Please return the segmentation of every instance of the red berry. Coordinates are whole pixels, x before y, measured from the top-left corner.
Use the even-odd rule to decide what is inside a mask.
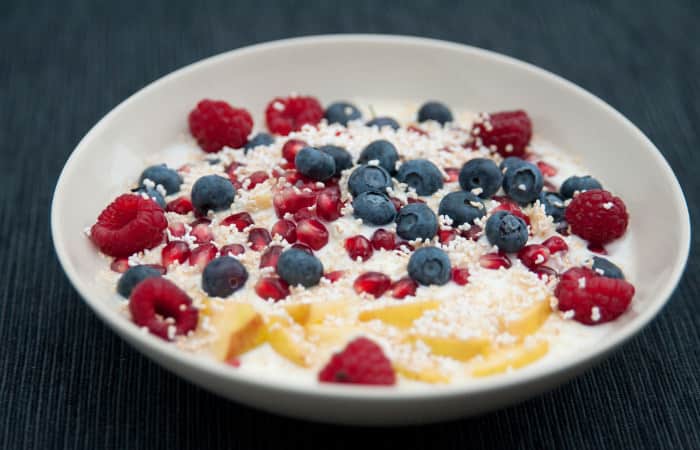
[[[361,235],[357,235],[346,239],[345,244],[345,248],[349,255],[352,260],[359,258],[363,261],[368,260],[372,255],[373,251],[371,242],[365,237]]]
[[[175,213],[183,215],[187,214],[193,210],[193,205],[189,198],[185,197],[179,197],[167,203],[166,207],[166,211]]]
[[[90,235],[92,240],[102,253],[110,256],[121,257],[127,257],[134,253],[157,246],[162,242],[164,231],[168,224],[163,211],[158,204],[153,201],[134,194],[125,194],[118,197],[100,213],[96,223],[91,227]]]
[[[294,214],[300,209],[314,205],[316,198],[316,193],[308,191],[303,191],[290,187],[282,189],[273,196],[273,205],[278,217],[283,218],[286,213]]]
[[[453,267],[451,273],[451,277],[453,281],[457,284],[462,286],[468,284],[470,274],[467,268],[463,268]]]
[[[251,216],[248,212],[240,212],[231,215],[222,220],[221,223],[222,226],[228,226],[235,225],[238,231],[242,231],[255,223]]]
[[[294,244],[290,247],[292,248],[303,251],[309,254],[313,254],[313,251],[308,245],[298,242]]]
[[[191,266],[195,266],[200,269],[204,269],[207,264],[216,257],[218,249],[211,243],[206,243],[201,245],[200,245],[191,251],[189,258],[189,263]]]
[[[550,254],[555,254],[559,252],[563,252],[568,251],[568,246],[565,240],[558,236],[552,236],[546,240],[541,244],[548,248]]]
[[[247,190],[251,190],[256,186],[261,183],[265,181],[269,178],[269,174],[263,170],[254,172],[248,177],[249,183],[247,186]]]
[[[225,101],[201,100],[189,116],[189,125],[191,134],[197,141],[200,147],[206,152],[216,152],[225,146],[233,148],[242,148],[247,142],[247,137],[252,132],[253,120],[250,114],[244,109],[233,108]]]
[[[282,146],[282,157],[290,164],[292,168],[295,167],[295,158],[298,151],[305,147],[309,146],[305,141],[297,139],[290,139]]]
[[[316,202],[316,213],[318,217],[326,221],[333,221],[337,219],[342,215],[341,212],[342,204],[340,198],[340,190],[336,185],[325,189],[319,193]]]
[[[408,296],[414,296],[416,292],[418,285],[414,280],[409,277],[404,277],[397,281],[391,285],[391,291],[392,297],[398,299],[402,299]]]
[[[374,249],[378,250],[382,249],[387,250],[393,250],[397,248],[397,238],[394,233],[381,228],[378,228],[373,234],[371,238],[371,242]]]
[[[272,300],[277,301],[286,298],[289,294],[289,286],[285,281],[276,276],[268,276],[260,279],[255,286],[255,291],[258,296],[266,300]]]
[[[423,203],[424,205],[425,201],[424,200],[417,198],[408,197],[407,199],[407,203],[409,204],[418,203]]]
[[[222,247],[219,252],[221,256],[236,256],[245,253],[245,249],[242,245],[238,244],[230,244]]]
[[[208,242],[212,241],[214,237],[210,227],[211,222],[207,219],[199,219],[191,223],[192,228],[189,234],[195,237],[195,242],[199,244]]]
[[[628,225],[628,215],[625,205],[621,199],[614,196],[608,191],[595,189],[583,192],[575,196],[566,209],[565,217],[573,233],[594,244],[605,244],[622,236],[625,232]]]
[[[267,248],[262,254],[260,259],[259,268],[272,267],[276,269],[278,260],[283,250],[283,247],[278,245],[274,245]]]
[[[323,277],[329,280],[333,283],[337,281],[343,276],[344,272],[345,271],[339,270],[335,271],[329,272],[323,275],[325,276]]]
[[[394,197],[390,197],[390,201],[391,201],[396,211],[399,212],[403,205],[403,202],[400,200]]]
[[[330,360],[320,372],[318,376],[319,381],[326,382],[377,385],[394,385],[396,381],[396,376],[390,360],[386,357],[381,348],[374,342],[364,337],[358,337],[349,343],[343,351],[333,355]]]
[[[534,273],[537,274],[540,279],[542,279],[546,276],[549,279],[553,279],[553,278],[558,276],[558,275],[557,271],[547,266],[541,265],[543,266],[538,266],[530,270]]]
[[[471,134],[477,146],[482,145],[500,154],[505,157],[512,156],[520,156],[524,155],[526,148],[530,141],[532,134],[532,124],[530,119],[526,112],[521,110],[507,111],[488,114],[481,114],[472,127]]]
[[[174,262],[183,263],[190,257],[190,250],[188,244],[183,241],[171,241],[162,248],[161,253],[161,261],[163,266],[167,268]]]
[[[443,244],[446,244],[455,239],[457,232],[453,229],[440,229],[439,228],[438,233],[439,242]]]
[[[329,239],[329,235],[325,226],[319,221],[315,219],[305,219],[297,223],[297,227],[296,229],[298,241],[309,246],[312,250],[319,250],[327,244]]]
[[[530,218],[522,212],[521,208],[514,202],[508,198],[500,197],[498,200],[500,204],[497,207],[493,208],[492,212],[501,211],[505,211],[509,212],[525,221],[527,225],[530,225]]]
[[[297,222],[307,219],[315,218],[316,216],[315,211],[309,208],[310,207],[304,207],[306,208],[301,208],[301,209],[294,213],[294,220]]]
[[[184,335],[196,328],[198,321],[198,311],[193,305],[187,294],[170,281],[161,277],[152,277],[144,280],[136,285],[131,294],[129,302],[129,309],[134,323],[140,327],[147,327],[151,333],[166,340],[172,340],[175,335]]]
[[[444,170],[447,176],[445,180],[445,182],[451,183],[452,182],[457,182],[459,178],[460,169],[458,168],[445,168]]]
[[[574,319],[584,324],[591,325],[600,324],[614,320],[627,310],[635,292],[634,286],[624,280],[605,277],[599,275],[591,269],[585,268],[572,268],[563,273],[555,290],[555,295],[558,300],[558,307],[560,311],[574,311]]]
[[[225,171],[232,183],[236,189],[241,189],[241,184],[235,172],[240,167],[245,164],[233,161],[230,165],[226,167]]]
[[[506,268],[506,269],[511,267],[511,261],[506,255],[502,255],[497,253],[488,253],[490,254],[485,254],[480,257],[480,263],[481,267],[488,269],[495,270],[502,268]]]
[[[271,234],[273,237],[277,235],[281,236],[283,239],[289,243],[293,243],[297,241],[296,231],[296,227],[295,223],[289,220],[284,219],[280,219],[272,226],[271,230]]]
[[[261,251],[272,241],[271,236],[269,232],[264,228],[254,228],[249,231],[248,237],[248,241],[252,250],[257,251]]]
[[[115,272],[119,273],[123,273],[127,271],[129,268],[128,258],[115,258],[111,264],[110,265],[110,269]]]
[[[265,112],[266,120],[268,129],[273,133],[287,136],[290,132],[301,130],[302,126],[307,124],[316,125],[323,117],[324,111],[317,99],[306,96],[297,96],[284,98],[278,97],[272,100],[268,105]]]
[[[181,237],[185,235],[186,233],[185,225],[183,223],[179,222],[169,223],[168,229],[170,233],[171,236],[176,237]]]
[[[382,296],[391,286],[391,279],[385,274],[378,272],[367,272],[357,277],[353,285],[354,289],[357,293],[367,293],[377,298]]]
[[[429,134],[417,126],[413,125],[409,125],[407,128],[407,130],[418,134],[422,136],[426,136]]]
[[[540,170],[543,176],[548,177],[554,176],[558,173],[557,169],[553,166],[543,161],[538,161],[536,164],[537,166]]]
[[[521,262],[528,268],[532,269],[545,263],[549,260],[550,252],[546,246],[538,244],[531,244],[525,246],[518,251],[517,255]]]
[[[483,231],[481,227],[477,225],[471,225],[469,229],[460,231],[460,236],[466,239],[474,241],[477,241],[482,234],[482,230]]]

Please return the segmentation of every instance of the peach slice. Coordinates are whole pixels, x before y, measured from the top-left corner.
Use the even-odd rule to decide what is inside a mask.
[[[216,331],[216,339],[210,344],[210,351],[217,360],[226,360],[244,353],[263,342],[264,322],[260,314],[249,304],[231,302],[222,305],[222,310],[217,309],[211,317],[211,325]]]
[[[313,353],[314,348],[305,338],[303,327],[292,321],[283,317],[270,317],[266,325],[266,340],[275,351],[282,356],[297,365],[304,367],[310,366],[310,357]]]
[[[462,339],[455,337],[438,337],[414,334],[410,338],[415,341],[421,341],[430,348],[431,352],[435,355],[449,357],[461,361],[467,361],[479,354],[485,354],[489,351],[491,343],[489,339],[482,337],[474,337],[466,339]]]
[[[518,316],[512,320],[508,320],[504,318],[500,319],[502,329],[512,335],[519,338],[523,338],[536,332],[545,322],[551,313],[551,309],[549,299],[535,303],[526,309],[522,310]]]
[[[548,342],[543,340],[532,342],[525,342],[497,350],[489,355],[482,361],[475,364],[472,369],[472,375],[476,377],[483,377],[505,372],[510,369],[515,369],[523,367],[536,361],[547,354],[549,347]]]
[[[401,328],[407,328],[411,326],[414,321],[423,315],[425,311],[437,308],[440,302],[433,300],[428,301],[405,303],[386,306],[374,309],[366,310],[359,313],[359,321],[380,320],[386,324]]]

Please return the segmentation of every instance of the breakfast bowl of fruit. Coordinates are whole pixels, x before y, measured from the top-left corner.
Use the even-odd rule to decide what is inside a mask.
[[[307,419],[350,424],[399,424],[431,422],[494,410],[553,388],[595,364],[651,321],[670,297],[684,269],[690,241],[689,216],[681,188],[666,161],[650,141],[623,116],[583,89],[536,67],[491,52],[447,42],[396,36],[346,35],[291,39],[235,50],[183,68],[145,87],[111,111],[83,138],[64,167],[54,194],[51,216],[55,249],[66,274],[89,307],[115,332],[162,367],[221,396],[269,411]]]

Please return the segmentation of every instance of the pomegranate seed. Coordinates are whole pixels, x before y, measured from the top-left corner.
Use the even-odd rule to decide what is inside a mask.
[[[293,214],[302,208],[309,207],[315,204],[316,198],[316,193],[305,191],[299,191],[291,187],[287,187],[276,193],[273,198],[273,204],[278,217],[283,218],[286,213],[290,213]]]
[[[252,250],[256,251],[260,251],[264,249],[272,240],[269,232],[264,228],[254,228],[249,231],[248,237],[248,241]]]
[[[403,204],[400,200],[394,197],[391,197],[390,200],[392,203],[396,211],[399,212]]]
[[[555,176],[558,172],[556,168],[549,164],[543,161],[538,161],[536,164],[543,176],[548,177]]]
[[[184,164],[178,168],[177,171],[177,172],[182,173],[189,173],[191,168],[189,164]]]
[[[480,226],[476,225],[471,225],[471,227],[467,230],[463,230],[460,232],[460,236],[466,239],[472,240],[473,241],[477,241],[481,235],[483,230]]]
[[[595,253],[603,255],[607,255],[608,253],[606,249],[605,249],[603,245],[595,244],[590,244],[587,246],[588,250],[594,253]]]
[[[550,254],[554,254],[561,251],[568,251],[568,246],[564,239],[558,236],[552,236],[546,240],[541,244],[548,248]]]
[[[110,265],[110,269],[115,272],[119,273],[123,273],[127,271],[129,269],[128,258],[115,258]]]
[[[480,263],[481,267],[488,269],[497,270],[501,268],[506,268],[506,269],[511,267],[511,261],[507,256],[496,253],[488,253],[490,254],[485,254],[480,257]]]
[[[497,207],[493,208],[492,212],[501,211],[506,211],[520,218],[525,221],[527,225],[530,225],[530,220],[528,216],[524,214],[519,206],[515,203],[509,200],[505,201],[498,201],[501,203]]]
[[[467,268],[460,268],[454,267],[456,268],[452,268],[451,275],[452,280],[457,284],[461,286],[466,285],[468,282],[470,274]]]
[[[447,176],[445,180],[445,182],[451,183],[452,182],[457,182],[459,178],[460,169],[456,168],[445,168],[444,170]]]
[[[191,201],[186,197],[179,197],[167,203],[166,207],[166,211],[175,213],[183,215],[187,214],[193,210],[193,206]]]
[[[336,186],[325,188],[322,192],[319,193],[316,202],[316,212],[319,218],[328,221],[333,221],[337,219],[341,216],[341,210],[342,206],[340,198],[340,189]]]
[[[262,277],[255,285],[255,291],[258,296],[266,300],[272,300],[277,301],[283,299],[289,295],[289,286],[285,281],[275,276]]]
[[[319,221],[315,219],[305,219],[297,223],[297,229],[296,229],[298,241],[307,245],[314,250],[319,250],[327,244],[329,239],[329,235],[325,226]]]
[[[357,260],[358,257],[363,261],[368,260],[372,255],[373,251],[371,242],[365,237],[361,235],[357,235],[346,239],[345,244],[345,248],[349,255],[352,260]]]
[[[407,130],[418,134],[423,136],[427,136],[429,134],[428,133],[417,126],[413,125],[411,125],[407,127]]]
[[[353,285],[354,289],[357,293],[367,293],[377,298],[382,296],[391,286],[391,279],[386,275],[379,272],[367,272],[359,276],[358,276]]]
[[[290,139],[283,145],[282,150],[282,155],[284,159],[286,159],[291,166],[294,167],[296,154],[297,154],[299,150],[309,145],[305,141],[297,139]]]
[[[447,244],[455,238],[457,233],[454,229],[440,229],[439,228],[438,233],[439,242],[443,244]]]
[[[311,219],[316,217],[315,211],[311,209],[308,207],[299,210],[295,213],[294,214],[294,220],[298,222],[299,222],[306,219]]]
[[[221,226],[228,226],[235,225],[238,231],[242,231],[249,226],[254,224],[254,221],[251,216],[248,212],[239,212],[241,213],[236,213],[225,218],[221,221]]]
[[[530,270],[534,273],[537,274],[540,279],[542,279],[546,276],[549,280],[555,277],[559,277],[557,271],[547,266],[542,265]]]
[[[257,171],[253,173],[248,177],[250,181],[247,187],[248,190],[252,190],[256,186],[261,183],[267,180],[269,177],[268,173],[264,171]]]
[[[396,249],[397,239],[394,233],[381,228],[376,230],[373,234],[371,238],[371,242],[374,249],[378,250],[382,249],[387,250],[392,250]]]
[[[530,244],[532,245],[527,245],[520,249],[517,255],[518,257],[525,266],[532,269],[547,262],[550,256],[550,251],[546,246],[538,244]]]
[[[297,241],[296,230],[296,225],[291,220],[281,219],[272,226],[271,230],[271,234],[273,237],[277,235],[281,236],[285,240],[289,243],[293,243]]]
[[[174,262],[184,263],[190,257],[190,250],[188,244],[183,241],[171,241],[162,248],[161,256],[162,265],[167,268]]]
[[[209,227],[211,221],[207,219],[199,219],[191,223],[192,229],[190,232],[190,234],[195,237],[195,243],[205,243],[209,242],[213,239],[213,235]]]
[[[237,181],[237,176],[235,172],[238,168],[244,165],[244,164],[237,162],[233,161],[230,165],[226,167],[225,171],[229,178],[232,182],[235,180]]]
[[[262,253],[259,265],[260,268],[268,267],[272,267],[276,269],[278,260],[283,250],[283,247],[278,245],[273,245],[268,248]]]
[[[398,299],[402,299],[408,296],[414,296],[416,292],[418,285],[414,280],[409,277],[404,277],[392,284],[391,289],[392,297]]]
[[[181,237],[185,235],[186,234],[186,230],[184,224],[179,222],[175,222],[170,224],[169,223],[168,229],[170,233],[173,237]]]
[[[239,244],[230,244],[223,246],[220,250],[220,256],[236,256],[245,253],[245,247]]]
[[[313,254],[313,251],[308,245],[301,243],[298,242],[294,244],[290,247],[292,248],[303,251],[309,254]]]
[[[408,204],[419,203],[425,203],[425,201],[421,199],[408,197],[407,200]]]
[[[339,270],[335,271],[334,271],[324,274],[324,278],[330,280],[332,284],[333,283],[337,281],[343,276],[344,272],[345,271]]]
[[[199,245],[199,246],[192,250],[189,259],[189,264],[198,268],[201,270],[212,260],[215,258],[218,250],[214,245],[210,243]]]

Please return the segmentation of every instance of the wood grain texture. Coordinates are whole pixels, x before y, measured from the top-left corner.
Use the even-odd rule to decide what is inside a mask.
[[[168,374],[124,344],[85,307],[57,265],[50,239],[48,223],[50,198],[60,169],[77,142],[101,116],[140,87],[179,67],[215,53],[258,42],[298,35],[338,32],[376,32],[420,35],[457,41],[491,49],[534,63],[574,81],[607,101],[637,124],[661,149],[682,182],[695,223],[700,203],[700,138],[700,48],[697,44],[700,2],[575,2],[543,1],[534,2],[344,1],[277,2],[243,1],[198,2],[173,0],[159,4],[149,2],[5,1],[0,4],[0,302],[0,449],[285,448],[357,448],[372,444],[389,448],[507,448],[511,449],[670,448],[700,448],[700,322],[698,238],[695,234],[688,269],[670,304],[644,332],[596,369],[548,394],[515,407],[473,419],[429,426],[398,429],[354,429],[313,424],[272,416],[219,399]]]

